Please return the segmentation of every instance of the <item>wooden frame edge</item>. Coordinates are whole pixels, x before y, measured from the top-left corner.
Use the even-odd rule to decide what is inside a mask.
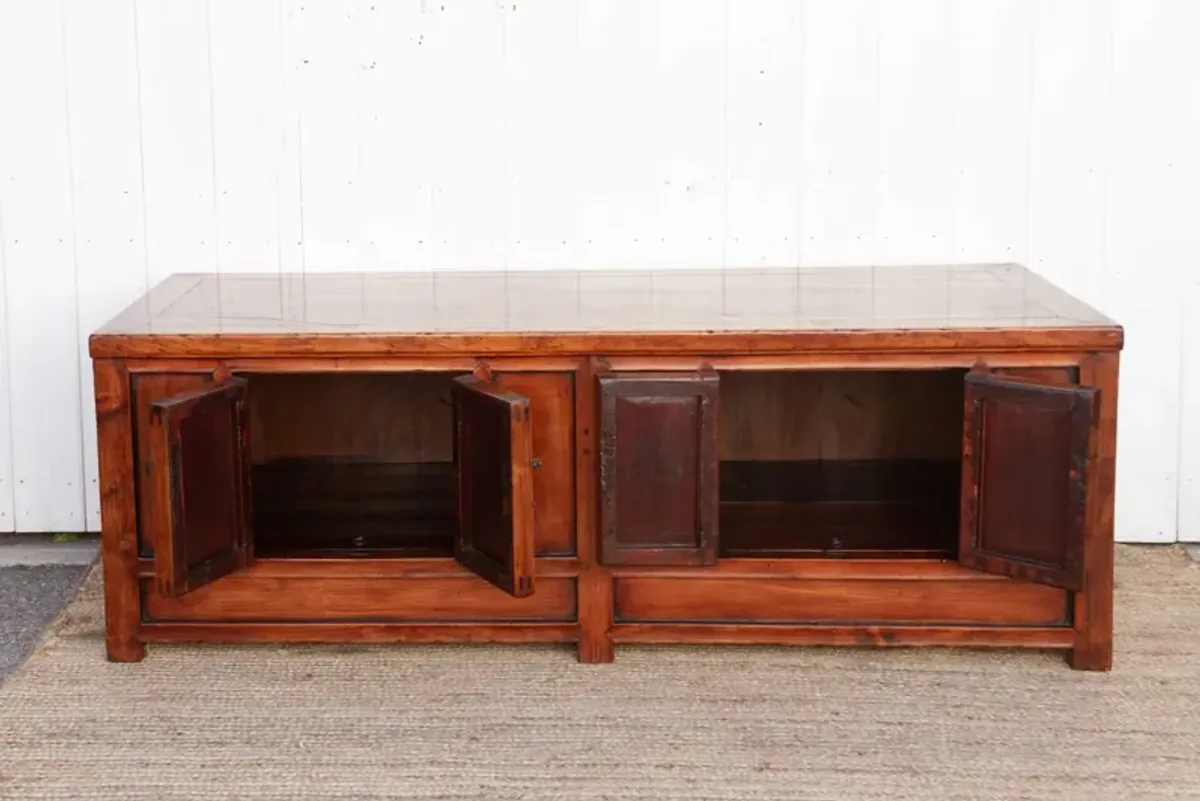
[[[996,627],[897,625],[815,625],[771,624],[737,625],[698,623],[620,623],[613,626],[612,635],[616,643],[671,644],[786,645],[843,647],[850,646],[891,647],[1011,647],[1069,649],[1074,643],[1074,632],[1068,627]]]
[[[137,662],[144,657],[144,645],[140,638],[141,598],[138,582],[138,512],[136,506],[135,475],[136,465],[132,434],[133,420],[132,387],[128,371],[122,361],[101,359],[93,362],[99,468],[100,505],[102,522],[101,545],[104,585],[105,642],[108,660],[118,662]]]
[[[579,625],[575,623],[537,623],[481,624],[477,622],[449,623],[342,622],[322,623],[273,622],[269,623],[147,622],[141,625],[141,637],[145,642],[164,643],[211,643],[234,644],[277,643],[383,644],[388,643],[491,643],[514,644],[547,643],[570,643],[579,640]]]
[[[529,356],[532,352],[549,356],[585,356],[589,354],[636,354],[659,353],[671,355],[722,353],[739,354],[805,352],[830,353],[911,351],[1100,350],[1121,350],[1125,336],[1120,325],[1052,328],[974,329],[877,329],[781,331],[663,332],[632,331],[539,333],[403,334],[372,333],[354,334],[93,334],[89,339],[89,354],[95,358],[185,358],[405,356],[474,357]]]
[[[577,585],[577,606],[580,624],[578,660],[583,663],[608,663],[614,660],[614,647],[610,632],[614,617],[613,574],[599,564],[600,538],[598,468],[600,455],[596,445],[598,437],[600,392],[596,377],[602,369],[595,358],[582,359],[576,374],[575,388],[576,504],[576,549],[583,571]]]
[[[1118,353],[1094,353],[1081,364],[1080,384],[1098,389],[1097,409],[1090,447],[1093,463],[1087,479],[1087,502],[1083,564],[1083,590],[1075,595],[1075,641],[1070,662],[1075,669],[1104,671],[1111,670],[1113,653],[1113,605],[1115,540],[1114,518],[1119,362]]]

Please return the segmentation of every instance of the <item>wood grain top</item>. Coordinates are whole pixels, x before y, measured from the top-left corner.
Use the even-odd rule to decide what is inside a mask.
[[[288,337],[429,337],[498,335],[783,334],[854,332],[897,332],[1104,329],[1119,342],[1120,329],[1113,321],[1019,264],[942,266],[555,271],[481,271],[405,273],[175,274],[159,284],[93,335],[92,355],[120,355],[111,346],[114,339],[181,337],[253,339]],[[141,352],[129,342],[121,353]]]

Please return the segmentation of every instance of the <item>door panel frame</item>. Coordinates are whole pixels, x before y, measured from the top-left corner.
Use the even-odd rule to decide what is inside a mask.
[[[451,391],[454,407],[454,465],[457,519],[454,554],[459,563],[485,580],[517,598],[534,594],[534,518],[532,416],[530,398],[473,375],[456,378]],[[471,503],[479,475],[466,461],[471,460],[491,460],[491,455],[477,452],[475,439],[463,439],[469,420],[503,429],[501,436],[508,447],[499,467],[505,486],[502,491],[502,508],[483,516],[508,520],[507,553],[501,558],[480,548],[464,520],[473,522],[473,515],[480,510]]]
[[[249,422],[247,418],[246,382],[238,378],[220,382],[211,382],[191,390],[150,401],[149,455],[153,469],[148,484],[150,517],[148,521],[154,528],[152,534],[160,591],[168,595],[183,595],[246,566],[252,561],[253,545],[250,488]],[[235,530],[229,534],[229,547],[196,563],[190,557],[193,533],[188,521],[186,499],[182,496],[186,457],[181,436],[181,426],[200,405],[213,406],[230,414],[230,454],[229,475],[216,476],[209,482],[229,480],[236,504],[232,520]]]
[[[1018,376],[996,375],[982,371],[969,373],[966,378],[962,460],[962,482],[958,560],[961,564],[983,571],[1076,591],[1082,588],[1087,478],[1093,468],[1096,390],[1089,387],[1050,384]],[[984,468],[987,444],[986,426],[988,402],[1010,404],[1014,406],[1048,409],[1061,415],[1067,428],[1071,480],[1066,497],[1061,499],[1067,506],[1062,565],[1050,564],[1013,554],[1007,554],[990,547],[982,530],[986,523],[982,516],[991,482]]]
[[[718,422],[720,414],[720,389],[718,377],[714,372],[702,369],[697,371],[608,372],[599,376],[594,389],[598,394],[599,417],[598,428],[600,443],[598,486],[600,505],[600,561],[607,566],[631,565],[702,566],[716,564],[719,547],[719,455]],[[691,547],[636,546],[620,545],[616,530],[618,523],[616,482],[609,484],[608,463],[619,461],[620,434],[617,428],[617,405],[621,398],[631,396],[645,398],[694,398],[698,401],[696,440],[696,544]]]

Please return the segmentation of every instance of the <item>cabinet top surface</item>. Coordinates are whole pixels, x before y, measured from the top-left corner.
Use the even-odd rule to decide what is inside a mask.
[[[177,274],[165,279],[96,333],[101,336],[128,337],[171,335],[299,335],[656,333],[819,332],[905,330],[1117,328],[1113,321],[1019,264],[890,267],[760,268],[576,271],[475,271],[407,273]]]

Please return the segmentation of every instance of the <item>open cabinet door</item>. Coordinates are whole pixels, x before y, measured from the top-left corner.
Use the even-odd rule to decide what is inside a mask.
[[[150,411],[150,474],[148,478],[156,572],[160,593],[180,596],[248,564],[251,558],[249,441],[245,381],[232,379],[224,383],[153,402]]]
[[[455,420],[455,472],[458,526],[454,552],[458,563],[515,597],[526,597],[534,592],[534,510],[532,468],[532,430],[529,399],[474,376],[458,377],[452,389]]]
[[[1087,484],[1091,459],[1090,438],[1097,394],[1093,388],[1043,385],[972,372],[966,377],[962,499],[959,562],[967,567],[1071,590],[1082,590]]]

